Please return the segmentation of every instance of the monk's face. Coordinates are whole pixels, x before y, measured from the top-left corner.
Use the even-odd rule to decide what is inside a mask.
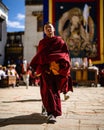
[[[55,30],[52,24],[46,24],[44,27],[44,33],[49,37],[50,37],[54,36],[54,32]]]

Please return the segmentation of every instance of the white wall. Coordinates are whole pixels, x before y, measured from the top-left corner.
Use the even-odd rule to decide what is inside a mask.
[[[2,23],[2,33],[1,31],[2,35],[2,40],[0,42],[0,55],[1,53],[0,60],[0,64],[3,65],[5,56],[5,47],[7,36],[7,25],[8,15],[8,11],[0,2],[0,17],[2,17],[3,15],[4,21]]]
[[[1,53],[0,60],[0,64],[3,65],[5,56],[5,46],[7,37],[6,26],[6,21],[3,21],[2,26],[2,41],[0,43],[0,55]]]
[[[42,39],[43,37],[43,32],[37,32],[37,16],[33,16],[32,13],[34,11],[43,11],[43,6],[41,5],[34,5],[36,6],[32,5],[28,5],[27,7],[26,5],[26,12],[25,27],[24,42],[24,57],[29,63],[33,57],[36,53],[36,47],[34,46],[38,45],[38,44],[41,38]]]

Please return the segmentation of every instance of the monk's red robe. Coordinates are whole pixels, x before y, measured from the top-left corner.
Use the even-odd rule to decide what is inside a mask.
[[[72,81],[70,75],[70,60],[69,53],[67,49],[67,47],[65,43],[61,38],[62,37],[53,36],[55,37],[49,38],[47,37],[41,40],[39,43],[37,54],[34,56],[30,64],[30,66],[38,73],[36,74],[41,74],[40,80],[41,82],[41,88],[40,90],[43,103],[48,113],[49,114],[53,114],[56,118],[56,116],[60,116],[62,114],[61,109],[61,103],[60,96],[60,92],[64,92],[65,93],[69,91],[73,91],[72,86]],[[58,75],[54,75],[50,70],[49,67],[51,62],[52,62],[54,61],[59,64],[59,68],[60,68],[58,72],[59,73]]]

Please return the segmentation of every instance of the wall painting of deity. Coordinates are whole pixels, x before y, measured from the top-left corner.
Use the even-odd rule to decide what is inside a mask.
[[[44,22],[50,21],[55,27],[56,31],[56,35],[60,35],[65,41],[67,43],[68,49],[72,58],[81,57],[86,57],[91,58],[95,63],[103,63],[104,58],[104,54],[103,31],[103,0],[44,0]]]

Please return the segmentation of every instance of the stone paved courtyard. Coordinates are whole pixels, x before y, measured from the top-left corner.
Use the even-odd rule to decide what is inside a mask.
[[[19,86],[21,87],[17,87],[13,88],[12,87],[6,88],[0,88],[0,130],[104,130],[104,87],[80,87],[74,88],[74,92],[69,92],[70,98],[66,101],[64,101],[63,93],[62,95],[61,93],[62,107],[63,115],[59,117],[56,118],[57,122],[54,124],[47,124],[47,120],[46,117],[41,116],[41,106],[42,104],[40,94],[40,87],[30,86],[27,90],[25,86]]]

